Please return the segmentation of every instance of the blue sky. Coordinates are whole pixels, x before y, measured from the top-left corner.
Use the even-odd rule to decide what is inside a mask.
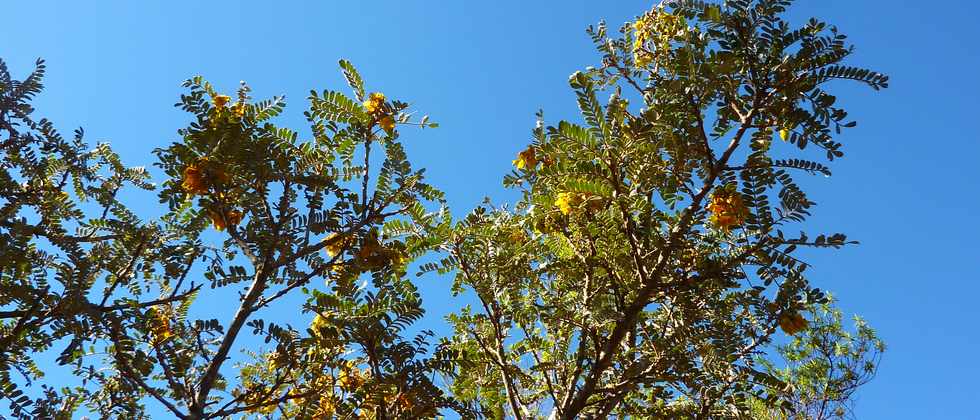
[[[514,197],[500,185],[515,153],[528,143],[536,109],[543,108],[549,122],[577,117],[566,76],[598,60],[583,29],[603,18],[616,26],[651,6],[649,1],[430,1],[424,2],[358,1],[141,1],[61,2],[37,0],[5,3],[0,35],[0,55],[17,74],[25,75],[36,56],[46,58],[49,68],[46,91],[36,102],[40,114],[53,119],[65,134],[82,125],[90,142],[109,141],[129,165],[152,165],[151,150],[175,140],[187,117],[175,108],[182,80],[200,73],[227,92],[244,79],[252,86],[256,99],[284,93],[290,105],[280,123],[304,131],[303,111],[309,89],[345,88],[335,62],[343,57],[357,64],[370,88],[406,101],[441,124],[440,129],[403,134],[412,162],[428,169],[429,181],[445,191],[456,214],[462,214],[488,194],[499,202]],[[791,13],[799,21],[814,15],[839,26],[859,48],[851,63],[871,66],[892,76],[890,89],[877,93],[851,85],[837,85],[839,97],[860,125],[840,138],[847,156],[833,164],[834,177],[807,180],[817,205],[812,230],[843,231],[862,244],[839,252],[814,254],[813,282],[837,295],[844,312],[862,314],[889,344],[878,378],[860,392],[856,414],[866,419],[979,418],[974,405],[980,393],[973,384],[980,373],[976,359],[980,322],[977,223],[980,207],[975,100],[980,93],[978,33],[973,19],[980,7],[970,1],[798,0]],[[431,307],[431,329],[453,302],[448,296],[449,278],[426,277],[421,285]],[[145,214],[159,214],[154,199],[138,208]]]

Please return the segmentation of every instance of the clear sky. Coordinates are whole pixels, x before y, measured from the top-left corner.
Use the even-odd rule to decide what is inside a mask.
[[[543,108],[549,122],[577,117],[566,76],[598,61],[583,28],[603,18],[616,26],[651,6],[650,0],[478,1],[97,1],[4,1],[0,29],[0,56],[22,77],[39,56],[50,65],[46,90],[36,102],[40,114],[53,119],[64,134],[83,126],[90,142],[109,141],[129,165],[152,165],[151,150],[175,140],[187,117],[175,107],[183,80],[200,73],[228,93],[245,79],[259,98],[284,93],[290,105],[280,123],[304,131],[303,111],[309,89],[346,89],[335,64],[340,57],[354,61],[371,89],[408,102],[440,123],[442,128],[402,134],[414,164],[428,168],[429,181],[446,192],[455,214],[464,214],[488,194],[500,203],[514,197],[500,186],[514,154],[528,143],[536,109]],[[870,66],[891,76],[891,88],[878,93],[852,85],[837,85],[839,97],[860,124],[841,138],[846,156],[832,165],[834,177],[808,180],[816,206],[811,230],[843,231],[862,245],[814,255],[813,283],[836,294],[845,313],[863,315],[889,344],[877,379],[860,392],[856,413],[861,419],[977,419],[980,331],[978,226],[974,217],[980,216],[976,98],[980,95],[978,27],[975,22],[980,4],[972,1],[850,0],[798,0],[791,12],[798,22],[813,15],[835,24],[858,46],[852,64]],[[453,306],[446,277],[425,277],[421,286],[431,312],[424,327],[437,329],[440,316]],[[151,199],[136,208],[148,215],[161,212]],[[160,170],[152,168],[156,181],[162,181]]]

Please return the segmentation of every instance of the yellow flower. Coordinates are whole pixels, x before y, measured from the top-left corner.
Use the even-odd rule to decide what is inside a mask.
[[[577,206],[582,202],[582,198],[580,194],[569,192],[563,192],[558,194],[555,204],[563,214],[567,215]]]
[[[632,24],[635,34],[633,48],[633,55],[635,66],[644,67],[650,64],[658,56],[662,56],[662,52],[669,50],[671,41],[680,40],[686,36],[688,28],[683,17],[660,11],[652,11],[645,14]],[[653,54],[644,47],[649,40],[654,48]]]
[[[355,363],[349,361],[348,366],[341,368],[338,377],[338,383],[340,387],[348,391],[351,391],[360,386],[365,382],[365,376],[363,372],[356,367]]]
[[[651,63],[653,59],[653,55],[645,51],[635,51],[634,54],[634,62],[637,67],[645,67]]]
[[[363,267],[369,270],[379,269],[390,263],[400,263],[402,257],[398,251],[385,248],[378,240],[376,236],[372,235],[366,237],[360,249],[357,254],[357,256]]]
[[[345,235],[338,237],[340,234],[336,233],[332,233],[325,238],[323,242],[327,243],[324,248],[329,257],[335,257],[346,249],[350,244],[350,238]]]
[[[665,38],[678,38],[682,37],[686,34],[687,30],[686,22],[683,16],[675,15],[664,12],[657,13],[656,24],[656,30]]]
[[[243,215],[241,212],[234,210],[230,210],[223,214],[213,211],[209,211],[209,215],[216,229],[220,231],[225,230],[229,226],[236,226],[241,222]]]
[[[588,203],[587,208],[591,211],[599,211],[606,207],[606,202],[599,197],[591,193],[563,192],[558,194],[555,204],[563,214],[567,215],[584,203]]]
[[[641,33],[644,31],[647,24],[646,21],[645,16],[644,16],[634,22],[633,23],[633,28],[636,32]]]
[[[333,400],[333,396],[328,394],[323,396],[319,400],[319,406],[317,410],[313,415],[313,419],[320,420],[332,419],[335,417],[333,415],[336,408]]]
[[[213,103],[215,107],[222,110],[231,99],[230,96],[224,95],[217,95],[213,97]]]
[[[385,99],[385,95],[379,92],[375,92],[370,94],[368,99],[363,102],[363,105],[369,113],[375,113],[380,112],[384,103]]]
[[[315,331],[319,330],[319,329],[328,325],[329,321],[324,317],[318,313],[314,318],[311,324],[311,328]]]
[[[786,334],[793,335],[807,328],[808,326],[808,322],[802,315],[797,312],[789,312],[781,315],[779,319],[779,326]]]
[[[533,170],[537,164],[536,153],[534,147],[529,147],[519,153],[516,159],[512,161],[513,165],[518,169],[522,169]]]
[[[193,195],[199,194],[203,195],[208,193],[208,186],[204,177],[203,170],[195,164],[191,164],[185,168],[183,172],[184,178],[182,182],[182,188],[187,192]]]
[[[559,207],[560,211],[564,214],[569,214],[572,208],[571,203],[571,193],[563,192],[564,193],[559,193],[555,202],[555,205]]]
[[[392,116],[386,115],[379,119],[379,124],[381,128],[388,132],[392,132],[395,127],[395,121]]]
[[[183,178],[181,186],[187,192],[193,195],[203,195],[209,193],[209,187],[213,185],[218,185],[227,183],[230,179],[227,173],[211,164],[209,164],[207,157],[199,159],[196,163],[188,165],[183,171]]]
[[[287,353],[272,352],[266,354],[268,361],[268,366],[269,370],[273,372],[289,365],[289,361],[292,357]]]
[[[238,102],[231,107],[231,109],[233,113],[237,118],[241,118],[244,116],[245,110],[245,104],[242,102]]]
[[[263,405],[254,407],[246,410],[246,412],[252,413],[263,414],[270,414],[274,412],[278,405],[268,402]],[[253,398],[246,397],[244,401],[248,405],[261,403],[258,398],[252,397]],[[250,393],[250,395],[254,395],[258,396],[258,393]]]
[[[151,327],[150,331],[152,338],[152,344],[157,345],[162,344],[172,337],[173,334],[170,325],[170,321],[168,315],[162,310],[151,308],[148,312],[150,319]]]
[[[332,341],[337,338],[337,330],[330,327],[330,321],[325,317],[318,313],[317,313],[310,325],[314,337],[324,340]]]
[[[733,187],[725,187],[712,194],[711,201],[707,208],[712,214],[710,218],[711,222],[727,233],[731,228],[743,224],[748,212],[743,202],[740,194],[735,191]]]
[[[781,139],[781,140],[785,141],[788,139],[790,132],[788,129],[784,128],[779,131],[779,135]]]

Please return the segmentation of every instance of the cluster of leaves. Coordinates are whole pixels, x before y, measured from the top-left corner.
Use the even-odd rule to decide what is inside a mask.
[[[428,377],[445,364],[446,355],[430,357],[427,331],[407,342],[400,333],[424,314],[416,289],[404,276],[406,264],[435,246],[427,227],[449,223],[445,210],[429,211],[427,203],[442,204],[442,194],[422,181],[422,171],[414,170],[408,162],[395,124],[411,124],[406,103],[386,100],[380,93],[366,95],[361,77],[349,62],[339,63],[357,100],[335,91],[311,92],[307,116],[313,133],[309,140],[298,140],[298,133],[269,122],[284,109],[282,98],[250,103],[248,86],[240,87],[235,105],[200,78],[191,79],[179,105],[197,119],[180,132],[182,140],[157,151],[159,163],[170,179],[159,195],[172,211],[165,219],[194,239],[211,225],[228,234],[203,274],[214,288],[238,288],[241,302],[231,321],[171,319],[168,341],[154,341],[144,321],[121,326],[120,337],[151,337],[138,345],[154,356],[138,376],[119,371],[180,418],[219,418],[245,412],[303,418],[336,415],[380,416],[438,409],[448,403]],[[317,319],[310,329],[267,322],[259,313],[294,291],[308,295],[304,309]],[[257,354],[253,362],[242,364],[237,381],[224,377],[223,368],[245,327],[275,350]],[[400,404],[411,396],[411,407]]]
[[[854,328],[850,331],[843,326],[841,312],[830,304],[826,303],[807,308],[813,322],[807,330],[788,343],[777,347],[777,352],[783,360],[783,367],[778,367],[772,360],[760,358],[759,362],[767,371],[781,379],[787,385],[782,389],[773,389],[769,392],[780,395],[783,405],[778,408],[758,401],[753,405],[752,416],[757,419],[774,420],[795,419],[812,420],[838,418],[853,418],[854,394],[858,388],[870,382],[876,375],[880,359],[885,349],[885,344],[864,320],[858,317],[854,318]]]
[[[366,93],[360,76],[349,62],[340,62],[356,100],[334,91],[312,92],[307,116],[313,131],[308,141],[270,121],[284,110],[283,98],[253,102],[244,83],[233,100],[199,77],[187,81],[179,106],[194,116],[189,126],[179,131],[181,140],[156,151],[159,166],[169,178],[157,192],[170,211],[156,222],[145,222],[114,198],[126,182],[151,190],[146,170],[123,167],[106,145],[89,151],[79,132],[74,141],[64,141],[46,120],[32,121],[29,101],[41,90],[42,63],[25,81],[16,81],[0,66],[4,142],[2,284],[3,324],[2,395],[10,401],[13,416],[29,418],[67,416],[81,406],[104,417],[144,417],[149,400],[180,418],[201,419],[248,413],[306,418],[345,415],[386,418],[413,418],[451,405],[431,380],[434,371],[450,371],[451,352],[431,346],[433,334],[425,330],[406,340],[404,331],[424,314],[418,292],[405,275],[407,265],[440,243],[428,233],[450,223],[441,192],[423,182],[422,171],[412,168],[401,145],[397,125],[436,126],[426,120],[413,124],[405,103]],[[45,351],[60,339],[68,340],[59,362],[72,365],[82,384],[72,389],[46,389],[34,402],[17,388],[43,375],[30,356]],[[228,321],[191,318],[190,307],[203,285],[215,296],[239,295],[240,305]],[[282,297],[299,293],[307,296],[303,309],[314,322],[311,327],[280,325],[262,318]],[[270,347],[234,370],[228,360],[245,349],[243,329]],[[211,229],[226,232],[215,242]]]
[[[13,79],[4,62],[0,61],[0,189],[0,304],[4,309],[0,314],[0,394],[9,401],[13,417],[44,418],[68,415],[86,399],[85,389],[57,389],[42,383],[43,396],[33,401],[18,388],[41,378],[44,373],[35,363],[34,356],[53,349],[61,352],[57,362],[73,366],[76,375],[83,375],[82,355],[87,352],[84,345],[107,337],[104,326],[127,313],[182,300],[198,290],[193,286],[150,300],[139,300],[143,290],[153,286],[156,266],[171,271],[181,271],[179,238],[171,237],[161,225],[143,221],[116,198],[119,191],[128,186],[146,190],[152,189],[146,169],[125,167],[105,143],[90,149],[78,129],[72,139],[65,139],[47,119],[35,119],[30,101],[41,91],[45,65],[41,60],[24,80]]]
[[[589,31],[603,57],[601,66],[573,74],[569,82],[576,93],[584,125],[563,121],[547,128],[540,121],[530,144],[515,160],[516,171],[505,178],[505,185],[520,189],[523,197],[513,208],[482,206],[457,225],[446,248],[450,256],[440,269],[456,271],[455,289],[473,291],[480,303],[450,317],[456,331],[452,344],[472,365],[461,369],[452,389],[474,414],[493,418],[504,414],[520,419],[546,417],[736,418],[748,413],[754,400],[776,405],[786,378],[761,368],[756,361],[780,329],[791,335],[807,330],[807,321],[800,311],[827,298],[805,278],[808,264],[793,253],[803,247],[840,247],[850,243],[843,234],[788,236],[782,231],[802,225],[814,204],[794,179],[794,172],[829,174],[826,165],[799,156],[816,146],[830,161],[843,155],[832,135],[854,125],[824,87],[832,80],[849,78],[876,89],[887,86],[887,76],[841,64],[852,50],[836,29],[814,19],[795,29],[782,19],[789,0],[732,0],[722,4],[680,0],[657,5],[611,38],[604,24]],[[604,104],[597,97],[602,89],[612,93]]]
[[[66,418],[82,407],[103,417],[142,418],[154,407],[182,419],[245,417],[409,419],[433,417],[450,410],[465,418],[711,418],[845,412],[854,390],[872,377],[883,345],[863,323],[854,337],[843,329],[825,294],[810,284],[799,247],[838,248],[850,243],[842,233],[789,236],[783,231],[802,228],[814,204],[794,178],[798,173],[830,175],[829,164],[802,155],[816,147],[829,162],[844,155],[834,136],[854,124],[825,87],[833,79],[855,80],[876,89],[887,87],[887,76],[842,64],[852,50],[835,28],[814,20],[794,29],[781,18],[789,0],[729,0],[722,4],[683,0],[659,4],[611,36],[604,24],[590,30],[603,62],[570,77],[584,122],[539,123],[504,183],[523,194],[515,206],[482,205],[454,225],[440,193],[410,164],[400,140],[400,126],[436,127],[425,116],[415,122],[407,104],[368,90],[350,62],[339,63],[352,95],[330,90],[309,94],[309,138],[273,123],[286,107],[283,97],[254,101],[244,82],[232,98],[198,76],[187,81],[179,106],[192,117],[176,142],[154,151],[166,180],[156,192],[168,211],[157,220],[142,219],[116,198],[125,186],[155,190],[144,168],[126,168],[105,144],[89,150],[79,131],[73,141],[63,139],[47,120],[33,120],[30,102],[41,89],[42,63],[23,81],[14,80],[0,61],[0,240],[0,392],[15,418]],[[412,329],[425,313],[419,294],[406,272],[413,261],[437,250],[444,259],[423,264],[421,271],[454,275],[453,291],[475,300],[447,318],[455,333],[437,342],[434,333]],[[44,375],[33,357],[54,347],[81,383],[29,397],[21,390]],[[234,311],[195,311],[194,300],[201,294],[238,303]],[[779,350],[789,361],[784,370],[765,358],[780,330],[796,338]],[[280,319],[285,304],[306,315]]]

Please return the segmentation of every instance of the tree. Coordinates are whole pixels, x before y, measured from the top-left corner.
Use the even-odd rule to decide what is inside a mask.
[[[425,116],[415,122],[407,104],[368,90],[351,63],[339,61],[352,95],[328,90],[309,94],[308,137],[272,123],[285,107],[283,98],[254,101],[244,82],[234,95],[224,95],[199,76],[188,80],[178,106],[191,116],[178,141],[155,151],[165,181],[158,187],[143,168],[127,168],[106,144],[90,149],[78,131],[73,141],[64,140],[47,120],[33,120],[30,100],[41,91],[42,63],[23,81],[15,81],[0,62],[1,210],[0,237],[0,392],[16,418],[68,418],[81,408],[104,417],[144,418],[152,408],[182,419],[244,417],[408,419],[454,412],[463,418],[735,418],[755,414],[783,415],[782,406],[810,414],[818,401],[834,414],[873,373],[854,363],[876,359],[880,343],[865,326],[845,349],[830,356],[828,344],[848,339],[824,292],[809,283],[799,247],[836,248],[852,243],[842,234],[785,235],[784,230],[802,228],[814,203],[793,179],[797,172],[830,175],[827,163],[808,160],[802,153],[817,148],[831,161],[844,155],[833,134],[854,126],[825,87],[832,80],[850,79],[877,89],[887,87],[887,76],[842,64],[852,50],[834,28],[813,19],[797,30],[781,19],[789,0],[734,0],[719,4],[687,0],[659,4],[611,37],[603,24],[588,30],[602,55],[602,64],[570,77],[585,122],[545,126],[541,114],[530,145],[518,155],[504,184],[523,193],[514,206],[483,205],[454,224],[442,196],[408,160],[399,138],[404,126],[435,127]],[[430,331],[410,329],[425,311],[409,272],[419,258],[440,252],[443,259],[421,263],[419,272],[453,273],[456,293],[472,292],[475,305],[448,316],[453,336],[439,340]],[[117,198],[125,188],[154,190],[167,211],[161,218],[143,218]],[[36,355],[54,349],[79,382],[58,388],[45,383]],[[779,330],[798,338],[780,351],[791,358],[788,371],[766,358]],[[236,302],[234,310],[217,318],[193,310],[204,296]],[[284,301],[299,298],[301,308],[283,308]],[[278,319],[279,309],[306,316]],[[612,92],[605,104],[598,99],[600,91]]]
[[[805,307],[827,302],[827,296],[806,279],[807,264],[796,250],[803,247],[838,248],[850,243],[842,233],[788,235],[784,230],[803,228],[814,202],[794,180],[797,173],[830,175],[827,164],[809,160],[801,153],[818,149],[831,161],[844,155],[833,134],[854,126],[827,87],[832,80],[853,80],[877,90],[887,86],[887,76],[842,64],[853,50],[835,28],[814,19],[795,29],[781,18],[790,0],[727,1],[723,5],[683,0],[662,3],[619,30],[622,37],[611,37],[603,24],[588,30],[602,56],[602,65],[571,75],[584,125],[563,121],[547,128],[540,119],[531,143],[514,161],[515,171],[503,181],[523,194],[514,207],[483,205],[458,224],[446,249],[450,256],[441,269],[456,270],[455,290],[472,290],[479,302],[453,315],[453,347],[469,362],[459,369],[451,390],[468,408],[481,417],[547,418],[733,418],[747,415],[754,400],[776,405],[788,378],[757,364],[779,329],[790,335],[806,330]],[[597,97],[602,90],[612,92],[604,104]]]
[[[136,278],[137,268],[163,264],[175,270],[180,262],[172,262],[174,248],[160,227],[153,223],[144,223],[117,199],[117,192],[128,186],[150,190],[149,174],[142,168],[126,168],[106,144],[90,149],[83,141],[83,132],[79,128],[71,140],[63,138],[48,119],[34,119],[30,101],[41,91],[45,65],[38,59],[34,70],[23,80],[13,79],[5,64],[0,60],[0,148],[3,154],[0,166],[0,298],[0,372],[0,396],[8,400],[13,416],[43,418],[68,416],[82,401],[72,391],[65,395],[46,383],[41,384],[43,396],[29,412],[32,402],[17,383],[30,384],[44,375],[33,356],[49,349],[57,342],[68,341],[58,359],[62,363],[80,359],[83,343],[100,332],[98,325],[122,312],[147,310],[155,306],[183,301],[197,291],[199,287],[175,288],[169,294],[153,300],[141,300],[138,291],[146,284]],[[133,290],[133,294],[124,299],[110,300],[114,291]]]
[[[417,291],[404,275],[406,264],[438,243],[425,233],[426,227],[449,223],[445,209],[427,210],[426,204],[442,204],[442,194],[422,181],[422,171],[413,170],[398,139],[397,124],[431,124],[410,122],[406,103],[390,100],[380,93],[366,94],[362,78],[348,61],[339,63],[357,101],[335,91],[311,92],[308,116],[313,138],[300,142],[296,132],[266,122],[282,110],[282,98],[250,104],[247,86],[241,86],[234,104],[198,77],[185,83],[191,92],[182,98],[182,107],[198,119],[180,133],[184,140],[157,151],[161,166],[172,179],[159,194],[173,212],[167,217],[184,236],[196,238],[210,225],[229,234],[212,255],[205,275],[216,288],[243,282],[248,285],[232,321],[222,325],[216,320],[185,321],[180,314],[121,326],[118,336],[149,336],[143,344],[158,355],[140,375],[128,366],[119,370],[180,417],[192,419],[223,417],[245,412],[306,418],[355,413],[378,415],[431,411],[449,404],[428,378],[430,371],[443,365],[440,358],[426,358],[428,332],[406,342],[399,333],[423,314]],[[275,347],[241,369],[237,383],[224,379],[221,369],[245,326]],[[316,314],[308,330],[264,321],[256,315],[295,290],[308,295],[304,309]],[[159,368],[160,389],[140,383]],[[371,287],[357,282],[362,273],[370,273]],[[311,283],[325,280],[327,288]]]
[[[773,407],[757,402],[753,407],[753,417],[761,419],[799,419],[814,420],[836,418],[852,418],[856,392],[858,388],[870,382],[876,374],[885,345],[863,319],[855,316],[853,331],[847,331],[842,324],[842,313],[829,303],[808,307],[812,320],[809,327],[787,344],[776,347],[777,351],[784,362],[784,367],[779,368],[771,360],[763,359],[759,361],[767,371],[786,383],[786,387],[768,391],[779,395],[783,402],[782,407]]]
[[[144,418],[150,400],[182,419],[220,418],[245,413],[321,419],[334,413],[409,417],[434,412],[450,402],[430,380],[432,370],[448,370],[448,354],[430,350],[430,331],[406,340],[401,333],[424,313],[417,292],[405,275],[405,265],[439,243],[426,233],[450,222],[440,192],[423,182],[422,172],[412,168],[398,139],[398,124],[434,127],[435,123],[410,121],[406,103],[390,100],[380,93],[366,94],[362,79],[349,62],[339,62],[357,101],[335,91],[311,92],[308,116],[313,136],[301,142],[295,132],[269,122],[284,109],[282,97],[253,103],[243,83],[235,99],[217,92],[199,76],[188,81],[180,104],[195,120],[179,132],[182,140],[155,152],[168,178],[158,196],[171,210],[158,221],[143,221],[114,198],[125,181],[151,190],[146,170],[124,168],[105,144],[88,153],[79,131],[74,142],[64,142],[47,121],[33,122],[28,101],[41,90],[42,63],[25,81],[17,82],[1,67],[4,142],[3,305],[17,309],[3,312],[3,396],[10,400],[14,417],[67,417],[82,404],[104,417]],[[83,386],[58,390],[49,387],[32,403],[9,375],[12,368],[30,382],[43,374],[30,357],[62,338],[71,340],[58,362],[72,365]],[[222,288],[238,294],[241,304],[229,320],[188,318],[188,310],[199,292],[221,293]],[[268,322],[259,317],[287,294],[304,293],[313,322],[308,329]],[[241,363],[236,376],[229,376],[231,355],[244,349],[242,329],[272,345],[269,351],[253,352],[254,360]],[[76,206],[92,199],[102,207],[93,218]],[[58,287],[49,286],[48,278],[58,279]],[[369,276],[371,285],[356,282]],[[192,278],[204,278],[209,288]]]

